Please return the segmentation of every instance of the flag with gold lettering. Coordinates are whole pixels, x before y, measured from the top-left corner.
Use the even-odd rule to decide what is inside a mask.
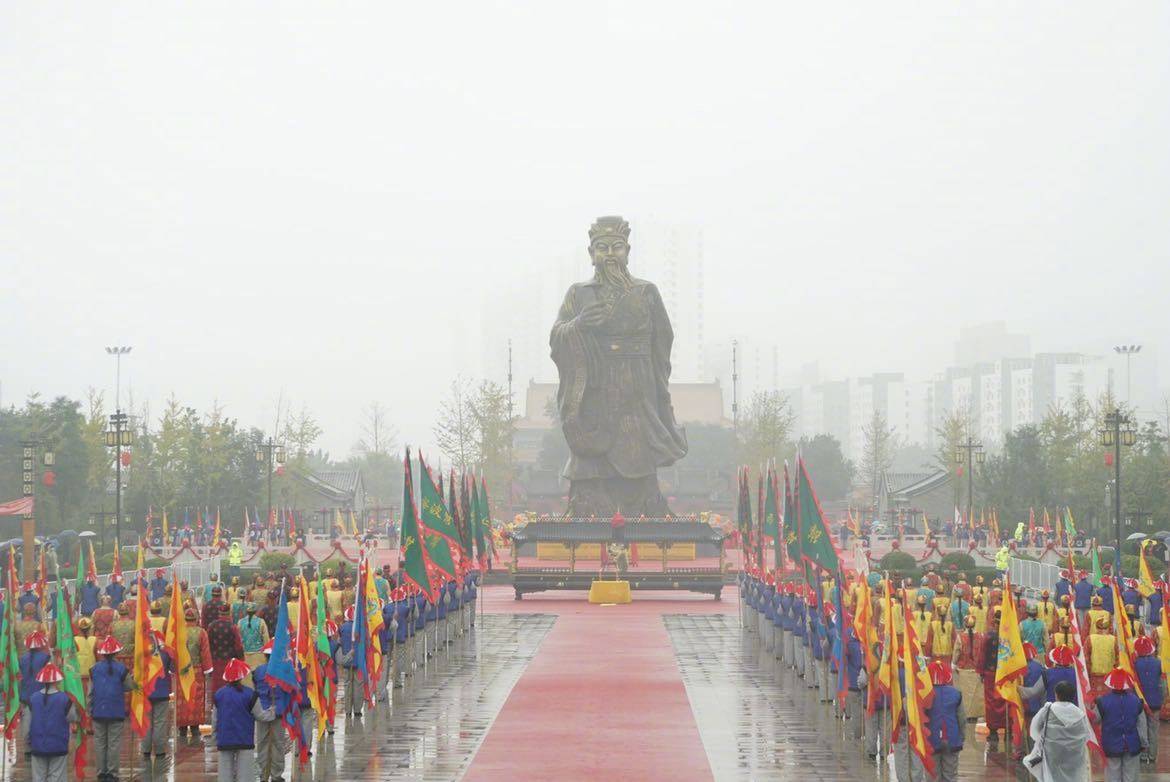
[[[797,513],[799,517],[798,526],[801,542],[801,555],[807,561],[832,573],[836,573],[840,566],[840,556],[830,535],[829,527],[819,503],[803,458],[797,457],[796,497]]]
[[[1027,661],[1020,632],[1016,606],[1008,576],[1005,573],[1003,593],[1007,598],[1002,601],[998,639],[999,644],[995,674],[996,689],[1002,698],[1007,702],[1009,717],[1012,721],[1013,742],[1017,745],[1021,744],[1024,733],[1024,707],[1017,685],[1021,683],[1027,667]]]

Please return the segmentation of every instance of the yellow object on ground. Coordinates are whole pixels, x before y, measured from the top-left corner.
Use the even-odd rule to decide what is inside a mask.
[[[607,603],[618,604],[627,604],[632,602],[630,586],[628,581],[612,581],[594,580],[591,585],[588,600],[592,604],[603,604]]]

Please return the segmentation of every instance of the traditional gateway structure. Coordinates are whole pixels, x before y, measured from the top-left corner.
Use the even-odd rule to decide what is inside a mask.
[[[553,590],[589,590],[595,581],[607,576],[628,583],[631,590],[683,590],[709,594],[719,601],[724,583],[724,533],[704,516],[643,519],[620,525],[607,520],[571,518],[531,521],[511,531],[512,557],[510,568],[516,599],[520,601],[525,593]]]

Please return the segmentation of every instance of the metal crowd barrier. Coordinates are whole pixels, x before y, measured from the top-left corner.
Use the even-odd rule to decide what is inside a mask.
[[[1061,566],[1034,561],[1021,559],[1013,557],[1010,561],[1008,574],[1012,585],[1023,587],[1025,597],[1029,599],[1038,599],[1041,591],[1045,589],[1052,590],[1059,577]]]

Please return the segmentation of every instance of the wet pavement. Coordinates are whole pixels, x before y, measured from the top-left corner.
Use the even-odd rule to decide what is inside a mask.
[[[762,655],[758,636],[741,631],[738,616],[723,614],[669,614],[662,617],[668,631],[715,780],[743,780],[816,778],[819,782],[890,779],[889,769],[867,758],[859,741],[845,735],[846,721],[834,718],[831,706],[818,702],[818,695],[789,669],[782,669],[768,655]],[[973,725],[969,728],[967,746],[960,758],[960,778],[966,780],[1030,780],[1026,772],[997,752],[988,752],[985,740],[975,737]],[[1142,779],[1160,779],[1151,775]]]
[[[335,736],[326,735],[305,769],[298,769],[290,756],[286,761],[285,780],[456,780],[463,774],[506,699],[556,620],[556,616],[530,613],[479,616],[475,630],[462,638],[454,639],[446,654],[440,652],[430,661],[425,672],[419,671],[405,689],[396,691],[392,704],[383,703],[360,718],[351,720],[339,715]],[[173,753],[149,772],[144,768],[137,741],[127,726],[123,748],[120,780],[213,780],[217,772],[217,752],[198,744],[180,743],[177,755]],[[9,741],[2,779],[22,782],[31,778],[27,760],[13,764],[14,746]],[[86,779],[97,776],[91,762]]]

